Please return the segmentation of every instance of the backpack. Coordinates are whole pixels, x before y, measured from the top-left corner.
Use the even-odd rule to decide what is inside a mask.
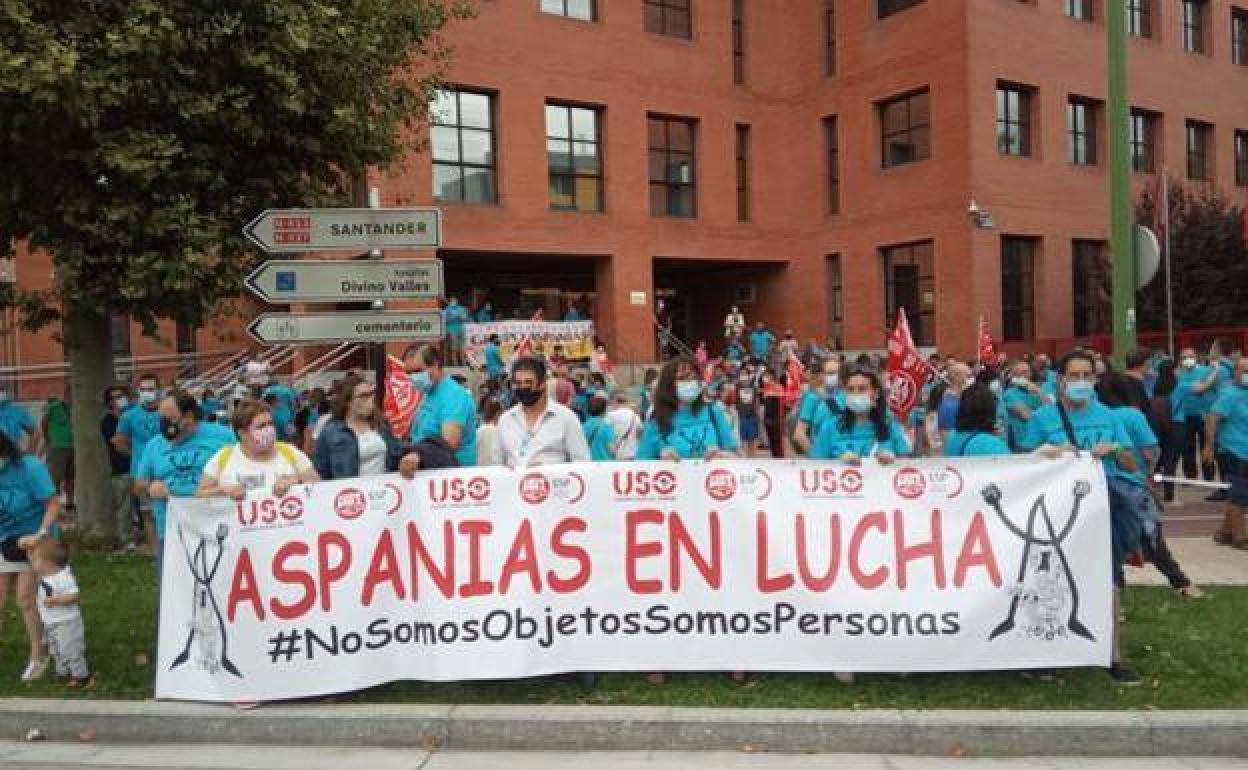
[[[291,467],[293,471],[298,472],[297,457],[298,457],[294,447],[284,442],[277,442],[276,447],[278,453]],[[232,444],[224,446],[219,454],[218,468],[220,473],[226,467],[237,445]]]

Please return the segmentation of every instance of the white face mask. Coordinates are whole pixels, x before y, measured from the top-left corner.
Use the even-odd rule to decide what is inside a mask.
[[[1189,357],[1191,356],[1183,358],[1181,363],[1183,368],[1190,369],[1195,367],[1196,363],[1195,357]]]

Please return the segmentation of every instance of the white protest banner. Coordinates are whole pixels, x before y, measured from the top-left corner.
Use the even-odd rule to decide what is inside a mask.
[[[930,671],[1109,665],[1111,635],[1111,575],[1108,504],[1101,464],[1085,456],[1052,461],[1032,457],[906,460],[890,466],[756,460],[700,462],[575,464],[537,469],[473,468],[427,472],[408,482],[392,476],[300,486],[282,499],[254,495],[244,502],[176,500],[171,504],[165,552],[157,697],[208,701],[273,700],[347,691],[401,679],[436,680],[499,679],[575,671]]]
[[[513,320],[493,322],[465,324],[465,354],[479,366],[484,360],[484,348],[491,334],[499,334],[501,352],[505,360],[510,361],[516,354],[516,350],[526,338],[533,353],[541,352],[548,358],[554,354],[554,345],[562,345],[564,357],[571,359],[588,359],[594,348],[594,321],[548,321]]]

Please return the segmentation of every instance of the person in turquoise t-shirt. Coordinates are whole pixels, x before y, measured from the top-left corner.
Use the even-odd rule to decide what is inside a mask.
[[[31,449],[35,443],[34,438],[36,434],[36,422],[29,411],[12,401],[7,387],[0,386],[0,431],[20,446]]]
[[[1182,457],[1184,472],[1189,477],[1213,480],[1216,466],[1212,463],[1200,463],[1200,457],[1204,447],[1205,431],[1205,419],[1212,404],[1206,394],[1214,390],[1218,383],[1218,368],[1201,364],[1193,348],[1188,347],[1182,350],[1179,361],[1180,365],[1176,373],[1183,391],[1182,409],[1185,417],[1186,431]]]
[[[488,323],[493,321],[494,317],[492,303],[487,300],[481,304],[473,315],[474,320],[478,323]]]
[[[280,382],[273,381],[262,391],[262,399],[269,404],[280,441],[292,442],[296,440],[294,428],[294,420],[298,407],[298,395],[294,389]]]
[[[443,357],[436,347],[427,344],[410,348],[404,355],[404,362],[414,387],[422,393],[423,397],[412,422],[411,441],[417,443],[426,438],[441,437],[455,453],[457,461],[461,467],[475,466],[477,462],[476,437],[478,418],[472,396],[465,388],[453,379],[443,366]]]
[[[736,454],[738,443],[720,404],[706,399],[695,362],[687,356],[669,360],[661,369],[655,391],[652,416],[645,423],[636,454],[636,460],[713,459],[720,456]]]
[[[1024,361],[1016,362],[1010,369],[1007,385],[1002,397],[1002,403],[1005,409],[1007,421],[1007,439],[1010,445],[1017,447],[1033,414],[1051,399],[1045,392],[1042,386],[1035,382],[1031,365]]]
[[[615,459],[614,454],[615,436],[613,427],[604,417],[607,405],[607,398],[601,394],[595,394],[589,400],[587,407],[588,416],[581,426],[589,447],[591,460],[595,462],[611,461]]]
[[[1011,454],[1010,448],[996,432],[997,408],[997,397],[988,386],[977,383],[970,386],[962,393],[955,422],[955,430],[949,433],[944,445],[944,453],[946,457],[998,456]]]
[[[498,334],[491,334],[488,338],[487,343],[484,348],[484,359],[486,375],[488,379],[500,384],[505,377],[506,369],[501,353],[500,338]]]
[[[1238,361],[1230,381],[1212,407],[1208,416],[1206,453],[1211,454],[1214,447],[1223,452],[1229,462],[1227,475],[1230,486],[1224,518],[1215,540],[1242,550],[1248,550],[1248,528],[1244,519],[1248,511],[1248,357],[1241,357]]]
[[[793,442],[798,451],[804,454],[809,452],[824,422],[831,419],[839,419],[845,410],[845,394],[840,381],[841,360],[839,356],[834,355],[823,359],[818,369],[819,373],[809,387],[803,394],[798,406],[797,423],[794,431]]]
[[[892,463],[896,458],[910,454],[911,446],[902,427],[891,415],[879,377],[873,370],[862,369],[850,373],[845,380],[845,411],[839,419],[828,419],[823,421],[809,455],[813,459],[832,459],[851,464],[859,464],[863,458],[873,457],[882,464]]]
[[[766,328],[763,322],[759,321],[748,335],[748,344],[751,356],[765,363],[768,361],[771,348],[776,339],[774,334]]]
[[[448,358],[451,365],[461,365],[463,361],[463,354],[466,332],[465,325],[470,319],[468,309],[460,304],[457,297],[451,296],[442,312],[445,328],[450,349]]]
[[[199,485],[206,464],[222,447],[236,443],[234,432],[221,425],[202,421],[202,407],[186,392],[177,392],[163,399],[157,409],[160,416],[160,434],[149,442],[139,463],[135,476],[135,491],[152,499],[153,519],[157,541],[156,568],[158,579],[162,568],[167,506],[170,497],[193,497]]]

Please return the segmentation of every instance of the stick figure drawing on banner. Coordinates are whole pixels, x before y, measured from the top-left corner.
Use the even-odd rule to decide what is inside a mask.
[[[192,618],[185,647],[181,653],[170,666],[172,670],[186,663],[191,657],[192,647],[196,648],[195,664],[212,674],[220,668],[241,679],[242,675],[228,657],[228,641],[224,618],[211,586],[220,565],[224,550],[222,545],[228,534],[228,526],[221,522],[216,531],[217,552],[210,568],[207,553],[208,539],[201,536],[193,554],[187,545],[183,528],[179,525],[178,532],[191,574],[195,580],[192,597]]]
[[[1085,479],[1074,483],[1072,512],[1060,533],[1056,531],[1043,494],[1039,496],[1031,506],[1025,531],[1018,528],[1008,517],[1001,506],[1002,491],[996,484],[988,484],[980,493],[1007,528],[1024,543],[1017,580],[1007,617],[990,633],[989,640],[994,639],[1014,629],[1021,609],[1025,617],[1026,633],[1050,640],[1069,632],[1091,641],[1096,639],[1078,617],[1080,600],[1074,573],[1062,547],[1077,521],[1082,502],[1091,492],[1091,486]],[[1070,614],[1061,623],[1056,615],[1069,597]],[[1042,518],[1048,537],[1039,537],[1036,531],[1036,517]],[[1053,565],[1054,560],[1060,564],[1062,573],[1058,574]],[[1033,554],[1033,546],[1040,550]]]

